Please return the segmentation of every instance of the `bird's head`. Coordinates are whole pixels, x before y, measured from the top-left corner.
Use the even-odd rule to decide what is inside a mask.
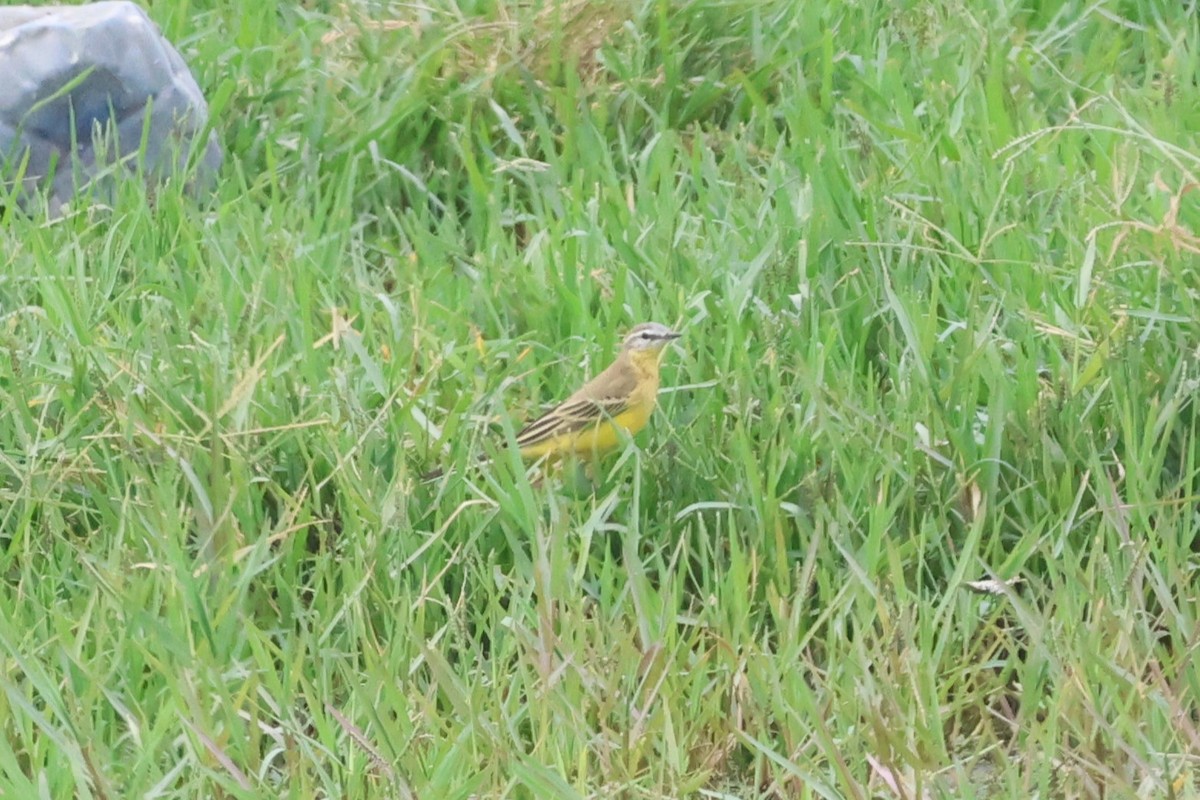
[[[668,343],[682,335],[659,323],[653,322],[637,324],[627,333],[623,341],[623,349],[634,355],[649,354],[658,355]]]

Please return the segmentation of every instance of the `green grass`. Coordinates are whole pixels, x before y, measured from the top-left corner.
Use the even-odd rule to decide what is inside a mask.
[[[51,221],[7,207],[0,238],[0,797],[791,798],[1200,797],[1199,513],[1200,276],[1200,34],[1194,2],[751,2],[747,0],[612,0],[607,4],[432,0],[427,4],[153,1],[148,10],[184,53],[210,100],[227,161],[211,202],[127,186],[113,202]],[[511,458],[482,473],[468,466],[494,439],[604,365],[625,327],[648,318],[683,327],[687,336],[666,362],[661,408],[647,431],[596,478],[531,484]],[[455,468],[431,485],[416,477],[437,464]]]

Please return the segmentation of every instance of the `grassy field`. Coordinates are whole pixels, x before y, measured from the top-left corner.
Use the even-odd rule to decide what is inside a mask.
[[[1200,173],[1200,27],[1195,0],[810,2],[699,0],[336,2],[153,0],[147,9],[183,52],[209,99],[227,160],[213,201],[198,206],[170,186],[148,195],[132,183],[109,206],[80,207],[59,221],[4,211],[0,236],[0,798],[1200,798],[1200,419]],[[664,365],[662,404],[648,430],[590,481],[572,473],[537,485],[512,458],[472,471],[475,456],[605,364],[628,326],[652,318],[687,331]],[[443,464],[448,476],[424,485],[418,475]]]

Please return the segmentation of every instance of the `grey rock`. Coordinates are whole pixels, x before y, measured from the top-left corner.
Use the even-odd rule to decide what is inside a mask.
[[[103,195],[111,192],[115,180],[126,178],[141,167],[149,177],[181,174],[194,139],[207,123],[207,105],[184,61],[140,7],[129,1],[117,0],[80,6],[18,7],[0,8],[0,192],[10,193],[19,180],[18,195],[26,197],[30,191],[46,190],[54,214],[84,186]],[[223,158],[215,132],[211,132],[199,156],[193,190],[203,191],[213,180]]]

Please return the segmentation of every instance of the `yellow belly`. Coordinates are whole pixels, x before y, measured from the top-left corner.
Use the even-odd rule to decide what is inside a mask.
[[[548,439],[521,449],[521,456],[526,459],[536,459],[548,456],[558,457],[572,455],[593,457],[614,449],[619,446],[626,437],[634,435],[645,427],[654,408],[654,402],[637,404],[611,419],[605,419],[596,424],[581,430]]]

